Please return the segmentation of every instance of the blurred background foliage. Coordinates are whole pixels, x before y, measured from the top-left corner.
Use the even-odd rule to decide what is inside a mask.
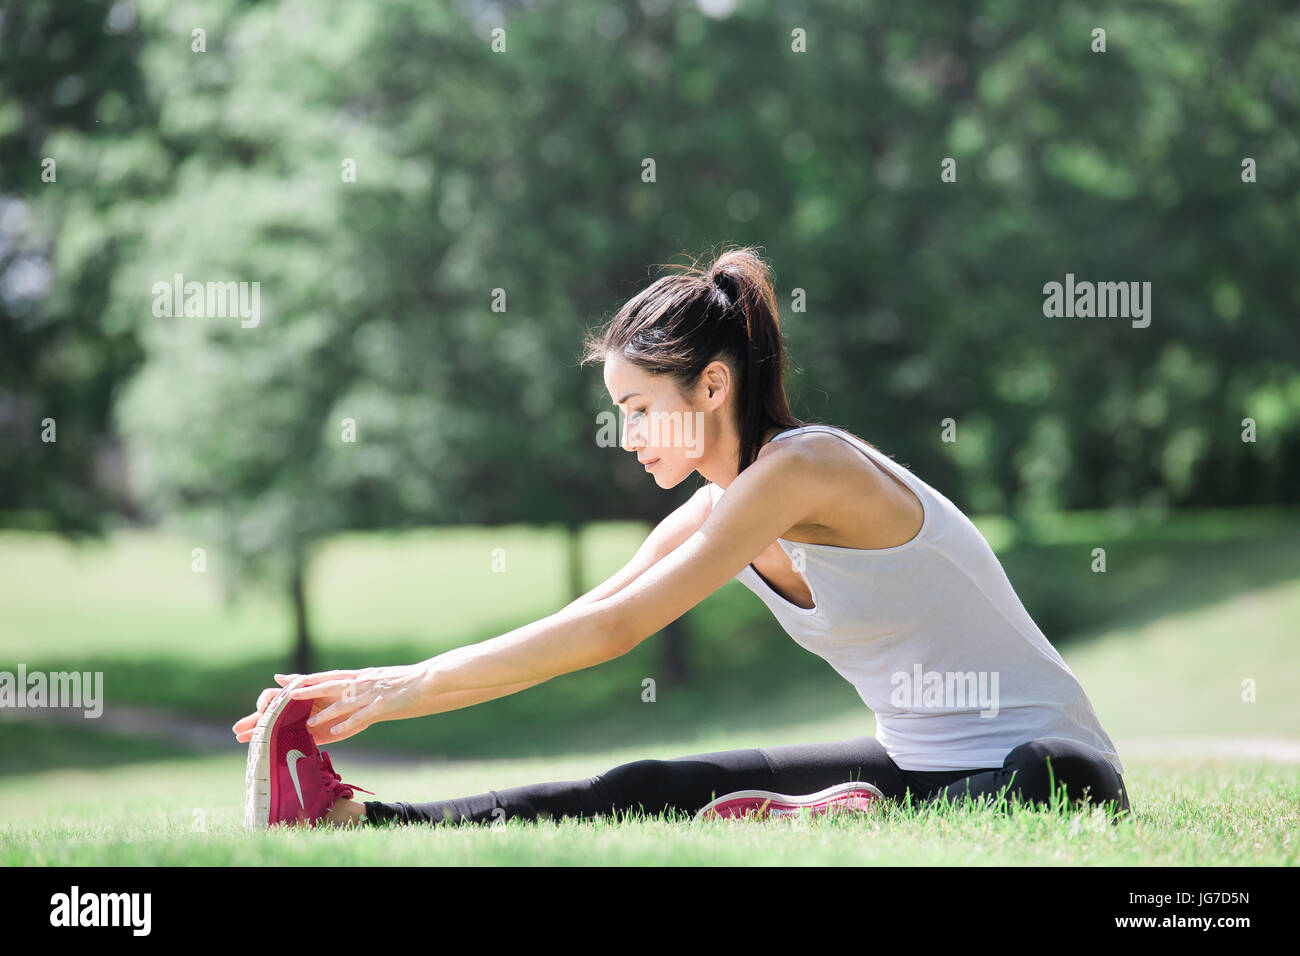
[[[340,531],[433,525],[535,523],[568,529],[570,594],[583,587],[579,533],[589,521],[657,521],[696,487],[694,479],[665,497],[626,453],[597,444],[598,412],[612,408],[597,369],[577,367],[581,337],[656,275],[653,265],[707,255],[725,242],[761,245],[776,273],[795,414],[862,434],[970,512],[1005,514],[1017,529],[1060,509],[1152,511],[1295,502],[1300,461],[1300,281],[1294,238],[1300,233],[1300,9],[1279,0],[1047,4],[1023,0],[930,4],[635,2],[436,3],[279,0],[5,0],[0,18],[0,521],[74,535],[175,517],[199,531],[229,581],[267,579],[296,599],[299,666],[309,665],[303,577],[316,544]],[[1151,282],[1152,321],[1044,318],[1042,286],[1069,273],[1080,280]],[[180,273],[186,280],[260,282],[261,321],[154,316],[152,287]],[[44,419],[56,420],[57,443],[40,441]],[[956,160],[956,182],[940,181],[943,159]],[[356,443],[342,441],[342,419],[356,420]],[[792,30],[806,31],[807,52],[792,52]],[[1242,182],[1244,158],[1257,163],[1257,182]],[[1106,52],[1091,51],[1096,27],[1106,29]],[[944,419],[956,422],[956,442],[941,440]],[[1244,418],[1256,421],[1255,442],[1242,441]],[[1026,559],[1026,578],[1050,565]]]

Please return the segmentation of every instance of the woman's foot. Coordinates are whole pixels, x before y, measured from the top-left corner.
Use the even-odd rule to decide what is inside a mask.
[[[324,820],[337,827],[357,826],[365,822],[365,805],[347,798],[340,797],[325,815]]]
[[[313,709],[313,700],[292,700],[288,693],[297,686],[296,682],[286,686],[267,707],[259,719],[250,739],[246,778],[245,827],[257,829],[284,824],[314,826],[328,815],[335,804],[352,797],[356,788],[344,783],[332,767],[328,753],[318,749],[305,724]]]

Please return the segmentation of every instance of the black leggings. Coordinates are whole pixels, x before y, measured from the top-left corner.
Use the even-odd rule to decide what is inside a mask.
[[[705,753],[662,760],[648,759],[627,763],[584,780],[535,784],[425,804],[365,802],[367,823],[490,823],[505,819],[586,818],[637,811],[655,816],[671,810],[692,815],[716,797],[739,790],[760,789],[790,795],[809,794],[846,781],[869,781],[890,800],[920,802],[997,796],[1005,792],[1009,803],[1018,795],[1025,802],[1047,804],[1064,786],[1069,804],[1082,798],[1097,806],[1112,801],[1122,814],[1130,810],[1123,779],[1100,753],[1083,743],[1060,737],[1037,738],[1010,750],[1001,768],[939,771],[911,771],[898,768],[875,737],[864,736],[843,741]]]

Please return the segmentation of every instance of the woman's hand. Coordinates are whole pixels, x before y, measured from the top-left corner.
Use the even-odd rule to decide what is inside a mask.
[[[276,674],[275,679],[282,687],[268,688],[259,695],[255,711],[241,719],[232,726],[232,730],[236,735],[238,741],[245,744],[250,740],[258,720],[269,704],[292,679],[292,675],[282,675]]]
[[[357,671],[339,670],[306,675],[276,675],[295,685],[289,696],[297,700],[309,699],[315,702],[307,726],[316,745],[323,746],[351,737],[377,722],[419,716],[425,713],[428,702],[428,670],[423,664],[358,669]]]
[[[347,671],[341,670],[305,675],[274,675],[281,687],[265,689],[259,696],[256,711],[239,720],[232,728],[239,742],[248,742],[260,716],[285,686],[296,684],[308,693],[291,696],[315,700],[307,727],[318,747],[352,736],[375,722],[421,715],[420,705],[425,702],[423,664]],[[341,725],[339,733],[332,732],[330,728]]]

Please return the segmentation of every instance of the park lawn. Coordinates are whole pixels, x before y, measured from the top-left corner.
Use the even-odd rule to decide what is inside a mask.
[[[75,544],[46,533],[0,530],[0,604],[8,613],[0,649],[14,661],[59,658],[169,658],[217,666],[262,657],[287,660],[293,628],[289,598],[259,578],[246,582],[228,601],[221,554],[207,549],[204,572],[193,571],[191,551],[205,543],[174,528],[120,529],[103,540]],[[567,603],[562,559],[565,536],[559,530],[526,526],[494,528],[434,528],[387,534],[339,534],[322,543],[309,567],[308,600],[313,642],[322,652],[413,644],[431,653],[509,629]],[[589,526],[583,537],[592,586],[623,564],[648,532],[638,524],[611,522]],[[495,548],[504,552],[504,571],[492,571]]]
[[[0,754],[0,806],[7,808],[0,834],[0,861],[7,865],[494,865],[713,865],[994,865],[1005,864],[1179,866],[1296,865],[1300,858],[1300,765],[1217,757],[1125,757],[1122,739],[1131,735],[1188,731],[1178,722],[1203,705],[1218,717],[1213,729],[1276,735],[1295,734],[1295,705],[1272,701],[1287,696],[1271,690],[1252,705],[1227,692],[1243,668],[1240,645],[1220,639],[1226,625],[1247,612],[1256,615],[1253,645],[1267,688],[1286,687],[1294,674],[1284,642],[1300,596],[1300,580],[1247,593],[1207,608],[1098,636],[1066,654],[1119,745],[1134,816],[1112,827],[1095,813],[1057,817],[1044,810],[1000,816],[963,807],[915,812],[892,806],[873,818],[695,826],[684,820],[506,822],[503,827],[423,827],[339,832],[249,833],[241,830],[243,762],[241,755],[188,755],[178,747],[59,726],[33,726],[9,737]],[[826,718],[805,719],[795,698],[773,702],[784,723],[766,730],[735,720],[657,742],[521,759],[427,760],[405,765],[348,764],[346,753],[364,748],[366,735],[330,748],[343,779],[376,791],[375,800],[427,801],[546,780],[579,779],[627,761],[720,749],[837,739],[874,730],[860,707],[845,708]]]
[[[977,520],[1036,621],[1069,620],[1072,627],[1043,628],[1077,672],[1111,735],[1241,732],[1277,734],[1300,728],[1300,702],[1281,688],[1300,686],[1300,658],[1289,651],[1300,594],[1300,511],[1244,509],[1177,513],[1158,520],[1111,512],[1075,512],[1017,525],[998,517]],[[192,540],[174,530],[118,532],[104,544],[79,549],[44,534],[0,532],[0,606],[7,612],[0,640],[0,668],[103,671],[106,703],[162,707],[225,727],[249,711],[273,672],[286,669],[288,604],[281,595],[253,588],[226,605],[220,595],[220,554],[209,553],[206,574],[190,571]],[[690,670],[679,680],[664,669],[662,634],[600,667],[559,677],[526,692],[431,719],[379,725],[366,733],[371,748],[445,757],[510,757],[604,751],[614,742],[643,748],[665,739],[684,741],[717,725],[752,729],[758,742],[773,741],[784,731],[854,713],[851,733],[872,733],[874,725],[851,687],[825,664],[790,641],[756,597],[733,581],[686,615]],[[494,636],[551,613],[568,600],[562,573],[565,540],[562,531],[518,526],[339,536],[323,544],[311,566],[308,598],[320,669],[418,661],[448,648]],[[592,586],[619,568],[642,542],[646,527],[612,522],[584,532],[586,583]],[[1092,571],[1094,547],[1106,548],[1107,572]],[[1240,700],[1246,680],[1256,681],[1256,702]],[[506,571],[492,571],[496,548],[504,551]],[[655,681],[655,701],[643,700],[647,677]]]
[[[1114,588],[1118,618],[1060,646],[1120,750],[1135,816],[1113,827],[1085,814],[1057,819],[1042,810],[1002,816],[963,809],[915,813],[890,806],[879,819],[706,826],[657,819],[533,824],[510,820],[503,828],[416,828],[350,832],[246,833],[241,830],[243,769],[242,753],[194,755],[174,745],[127,739],[79,727],[4,725],[0,738],[0,858],[7,865],[353,864],[836,864],[1295,865],[1300,815],[1300,766],[1223,758],[1125,756],[1124,738],[1221,733],[1295,738],[1300,722],[1293,623],[1300,618],[1300,570],[1294,567],[1294,527],[1283,520],[1245,536],[1203,529],[1179,541],[1157,539],[1147,551],[1119,540],[1108,548],[1113,578],[1081,579],[1090,587]],[[380,726],[330,749],[345,780],[375,790],[379,800],[425,801],[536,782],[586,777],[628,760],[871,734],[875,724],[850,687],[819,662],[769,630],[755,599],[731,585],[693,612],[700,670],[729,677],[668,689],[653,703],[641,701],[640,670],[652,657],[617,668],[634,655],[548,683],[550,700],[533,691],[435,718]],[[373,746],[383,730],[401,727],[430,759],[397,765],[349,764],[348,755]],[[114,653],[147,653],[159,625],[137,593],[116,612],[134,617],[141,631],[102,621],[121,644]],[[27,573],[26,622],[38,624],[52,617],[48,581]],[[385,640],[409,625],[410,608],[385,611],[383,601],[366,605]],[[176,650],[187,669],[213,668],[226,651],[197,642]],[[1035,547],[1086,547],[1096,534],[1058,526]],[[379,542],[353,541],[334,558],[348,569]],[[88,590],[78,614],[117,599],[109,586],[98,597]],[[196,614],[181,602],[163,616],[165,626]],[[1144,604],[1133,589],[1169,577]],[[7,567],[17,568],[10,535],[0,541]],[[322,641],[351,640],[345,630],[322,629]],[[23,597],[24,587],[6,580],[4,598]],[[354,597],[367,589],[335,569]],[[1242,700],[1242,681],[1255,681],[1256,700]],[[504,706],[533,697],[532,711]],[[119,582],[136,588],[141,567]],[[769,679],[775,659],[786,671]]]
[[[1100,812],[1059,815],[1046,810],[1013,811],[1005,816],[966,806],[920,810],[891,806],[863,819],[696,824],[681,818],[540,822],[508,821],[494,827],[400,827],[347,831],[248,832],[241,829],[243,762],[227,755],[123,763],[109,769],[59,770],[0,779],[0,804],[6,807],[6,823],[0,827],[0,864],[11,866],[176,865],[791,865],[1295,865],[1300,859],[1300,767],[1216,759],[1168,759],[1130,763],[1126,779],[1135,815],[1112,826]],[[377,799],[429,800],[549,779],[576,779],[636,757],[674,755],[678,748],[662,747],[651,753],[612,750],[604,755],[536,760],[429,762],[415,768],[375,768],[352,774],[339,762],[344,779],[377,791]],[[714,749],[735,743],[721,737],[701,742]]]

